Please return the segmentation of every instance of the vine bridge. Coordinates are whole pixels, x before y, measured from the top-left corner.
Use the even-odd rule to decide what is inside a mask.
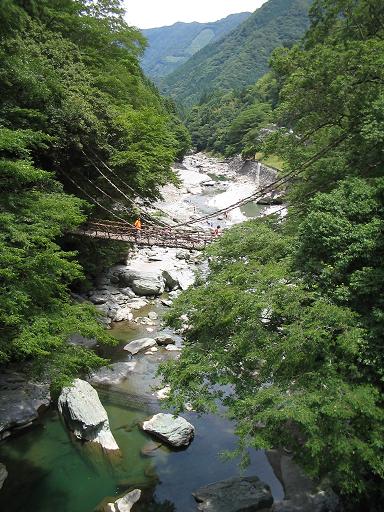
[[[89,222],[75,232],[88,237],[129,242],[139,246],[153,246],[202,250],[210,243],[215,240],[216,236],[206,231],[192,231],[176,229],[169,227],[149,226],[139,230],[126,223],[101,220]]]

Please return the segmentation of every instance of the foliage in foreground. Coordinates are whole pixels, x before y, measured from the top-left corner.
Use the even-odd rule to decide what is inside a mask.
[[[384,118],[383,33],[384,7],[382,2],[316,0],[312,12],[312,27],[301,45],[276,52],[272,60],[273,70],[279,85],[279,100],[275,113],[282,128],[267,138],[263,149],[284,159],[284,169],[296,178],[289,185],[290,210],[286,221],[254,221],[230,230],[210,251],[212,261],[208,278],[178,300],[170,317],[172,325],[180,325],[180,314],[188,315],[187,347],[178,363],[171,363],[163,368],[163,374],[172,387],[171,402],[179,408],[188,401],[200,411],[214,406],[218,398],[223,400],[237,425],[240,447],[287,447],[312,477],[327,480],[344,498],[346,510],[380,511],[383,502],[384,454],[383,370],[384,366],[384,241],[384,183],[383,148]],[[217,386],[226,386],[224,395]]]
[[[97,312],[92,308],[73,303],[69,290],[84,279],[79,261],[85,263],[87,275],[92,276],[111,260],[113,253],[100,245],[65,238],[91,215],[95,217],[132,219],[137,213],[129,202],[138,195],[146,199],[159,197],[159,186],[176,179],[170,167],[176,158],[181,158],[189,145],[188,134],[177,118],[172,104],[162,99],[156,89],[144,76],[138,62],[146,42],[138,31],[127,26],[120,0],[99,0],[95,1],[4,0],[0,10],[0,283],[2,291],[0,299],[0,364],[30,361],[60,382],[102,362],[94,353],[68,345],[67,340],[73,332],[104,341],[111,341],[98,322]],[[125,198],[102,175],[100,170],[119,184]],[[117,202],[126,202],[128,196],[128,209]],[[92,209],[84,200],[94,203]]]

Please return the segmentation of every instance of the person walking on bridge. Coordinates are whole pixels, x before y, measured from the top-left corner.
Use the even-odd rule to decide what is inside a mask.
[[[141,217],[138,217],[134,223],[134,225],[137,231],[141,231],[142,227]]]
[[[134,226],[136,230],[135,236],[136,234],[136,238],[140,238],[141,235],[142,225],[141,217],[139,216],[134,223]]]

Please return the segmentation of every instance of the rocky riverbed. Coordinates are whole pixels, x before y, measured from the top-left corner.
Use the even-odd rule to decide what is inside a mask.
[[[50,409],[43,417],[37,418],[40,407],[49,405],[48,385],[32,384],[23,376],[10,372],[0,384],[0,431],[5,438],[13,429],[28,426],[35,422],[35,429],[14,437],[0,447],[0,474],[0,509],[5,503],[7,512],[31,509],[41,512],[83,512],[117,510],[191,512],[198,509],[220,511],[226,494],[237,492],[253,510],[270,509],[274,498],[274,510],[331,511],[337,508],[323,508],[325,499],[310,497],[317,496],[316,490],[306,480],[291,492],[296,501],[282,502],[284,485],[288,485],[294,471],[291,461],[272,456],[269,461],[263,451],[251,453],[251,464],[244,476],[249,480],[239,480],[237,461],[223,463],[218,457],[219,451],[234,448],[236,441],[231,423],[222,416],[197,416],[192,410],[175,419],[164,411],[160,400],[168,394],[157,376],[158,365],[164,360],[178,358],[182,347],[182,336],[162,326],[162,316],[177,295],[194,283],[196,271],[204,271],[205,264],[199,252],[151,247],[133,251],[128,255],[126,264],[112,267],[98,278],[95,289],[82,298],[93,303],[102,314],[106,326],[120,343],[115,347],[96,347],[112,364],[88,376],[86,381],[76,381],[74,388],[64,389],[59,401],[62,420],[55,409]],[[217,210],[247,196],[275,177],[274,171],[237,161],[223,162],[198,154],[188,156],[178,170],[182,187],[166,186],[163,190],[163,201],[155,206],[173,218],[183,221]],[[219,223],[224,229],[249,217],[262,214],[268,206],[255,205],[251,212],[238,208],[225,218],[219,216],[199,225],[200,229],[209,230]],[[96,454],[89,446],[96,443],[120,455],[112,460]],[[96,342],[82,338],[74,333],[69,343],[95,346]],[[19,486],[26,486],[30,493],[18,494]],[[171,451],[168,445],[185,449],[181,451]],[[219,480],[224,481],[214,487],[206,486]],[[224,510],[240,510],[235,504]],[[8,398],[12,395],[17,399],[13,405]],[[306,508],[291,508],[305,503]],[[198,505],[191,496],[194,491]]]

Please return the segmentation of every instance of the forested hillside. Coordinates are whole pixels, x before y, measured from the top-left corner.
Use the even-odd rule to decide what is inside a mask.
[[[85,221],[89,215],[132,220],[137,212],[113,204],[121,197],[100,172],[113,173],[132,188],[120,184],[126,195],[133,196],[132,189],[145,198],[156,198],[161,185],[174,179],[170,164],[189,147],[188,135],[173,113],[172,105],[163,101],[154,87],[143,75],[138,62],[144,47],[143,35],[126,25],[120,3],[114,0],[85,1],[5,0],[0,8],[0,184],[0,282],[2,291],[0,301],[0,365],[12,361],[35,361],[58,381],[101,362],[92,352],[67,344],[68,337],[75,332],[106,341],[108,337],[98,322],[94,308],[73,302],[70,295],[71,286],[83,279],[83,270],[77,260],[86,262],[86,272],[106,263],[114,249],[100,244],[77,240],[67,234]]]
[[[384,104],[384,4],[378,0],[315,0],[311,13],[311,27],[301,44],[277,50],[273,55],[270,74],[243,98],[228,98],[227,104],[248,101],[255,117],[253,138],[265,154],[276,154],[285,164],[281,175],[287,184],[275,189],[284,191],[289,205],[287,218],[274,217],[248,222],[230,230],[208,251],[211,258],[209,277],[196,288],[182,295],[168,319],[172,325],[185,328],[187,344],[179,361],[164,366],[163,373],[172,388],[170,402],[180,410],[186,402],[197,411],[215,410],[219,398],[228,408],[228,415],[236,421],[240,453],[246,454],[246,448],[280,447],[291,452],[307,473],[323,485],[330,485],[342,498],[345,511],[380,512],[384,497],[383,402],[384,334],[384,165],[383,160]],[[273,120],[276,129],[259,138],[261,118]],[[241,142],[240,133],[232,139]]]
[[[141,62],[144,72],[156,82],[159,78],[166,76],[175,70],[205,46],[218,40],[231,31],[251,15],[245,12],[231,15],[218,21],[209,23],[185,23],[179,22],[170,26],[141,30],[148,41],[148,44]]]
[[[254,82],[267,72],[270,55],[277,46],[290,46],[299,40],[303,35],[308,26],[308,10],[311,0],[269,0],[236,29],[219,41],[208,45],[193,56],[183,65],[165,79],[162,86],[165,92],[186,108],[198,103],[203,93],[235,89],[240,89]]]

